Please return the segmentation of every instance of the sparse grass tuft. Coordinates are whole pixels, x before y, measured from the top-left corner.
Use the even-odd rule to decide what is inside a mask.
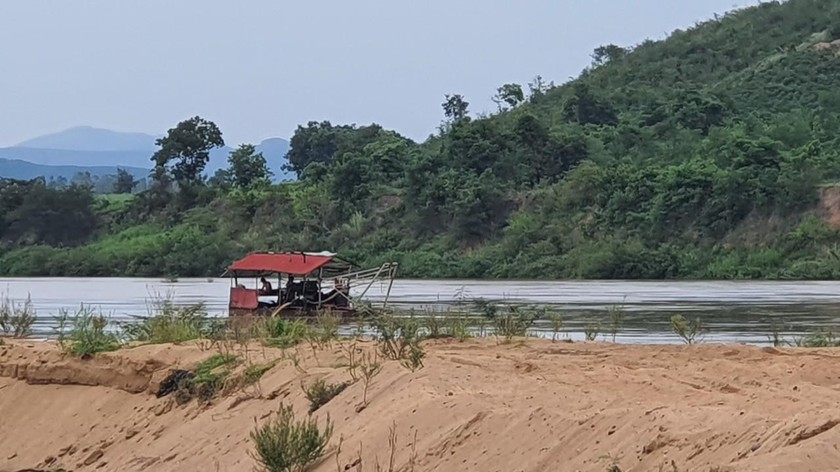
[[[805,335],[794,340],[794,345],[798,347],[815,348],[837,347],[840,346],[840,340],[837,339],[834,333],[830,329],[820,328],[818,331]]]
[[[323,455],[333,432],[333,425],[328,415],[324,429],[320,428],[314,418],[310,418],[300,421],[296,421],[292,407],[281,405],[277,417],[252,431],[250,435],[255,447],[255,452],[251,455],[259,464],[262,469],[269,472],[302,472]]]
[[[338,339],[338,330],[341,324],[341,317],[329,311],[320,312],[316,315],[315,324],[307,330],[308,337],[311,342],[319,346],[330,346],[332,342]]]
[[[121,326],[124,338],[131,341],[147,342],[152,344],[177,343],[208,337],[212,323],[207,318],[207,313],[202,303],[188,306],[176,306],[169,297],[155,302],[153,316],[140,318],[139,322],[128,323]]]
[[[0,298],[0,330],[3,336],[10,336],[16,338],[24,338],[32,335],[32,328],[37,318],[30,296],[20,305],[15,304],[6,295]]]
[[[209,400],[221,389],[232,369],[239,360],[236,356],[228,354],[216,354],[198,364],[195,369],[195,376],[193,379],[193,386],[198,397],[203,400]]]
[[[118,337],[115,333],[107,331],[109,321],[101,314],[95,314],[94,310],[82,305],[75,315],[70,316],[66,310],[61,310],[58,318],[61,331],[59,335],[59,344],[69,353],[78,357],[87,358],[97,353],[117,350],[120,345]],[[70,328],[69,333],[63,333],[69,321]]]
[[[388,359],[397,360],[404,359],[409,353],[411,346],[418,345],[420,340],[418,324],[414,318],[403,318],[397,317],[390,313],[382,313],[371,320],[371,328],[377,333],[377,337],[381,353]]]
[[[508,305],[506,312],[500,314],[498,311],[488,311],[490,319],[493,323],[496,335],[504,337],[508,343],[515,337],[525,337],[533,324],[539,317],[539,313],[535,311]]]
[[[247,366],[244,372],[243,377],[243,381],[245,385],[250,385],[255,383],[259,381],[265,373],[275,366],[276,362],[268,362],[270,363],[256,364],[252,364]]]
[[[350,385],[348,382],[336,383],[328,383],[323,379],[319,379],[308,386],[301,386],[310,404],[309,413],[311,414],[326,404],[331,400],[338,395]]]
[[[267,318],[265,322],[267,325],[267,337],[264,344],[274,347],[286,348],[295,346],[306,340],[308,333],[308,328],[305,322],[301,320],[289,321],[279,318]]]

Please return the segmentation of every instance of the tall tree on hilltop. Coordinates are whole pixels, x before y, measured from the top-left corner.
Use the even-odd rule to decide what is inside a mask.
[[[209,160],[209,153],[211,149],[224,146],[222,134],[218,127],[212,122],[197,116],[181,122],[174,128],[170,129],[165,137],[158,139],[155,144],[161,148],[150,158],[155,164],[154,177],[159,181],[170,168],[175,181],[182,185],[188,185],[197,183],[201,181],[201,173],[205,168]]]
[[[465,101],[463,96],[459,94],[449,95],[444,96],[446,100],[442,105],[445,117],[451,122],[457,122],[467,117],[468,113],[469,102]]]
[[[523,89],[520,84],[509,83],[511,84],[506,84],[498,88],[496,94],[492,99],[497,105],[500,112],[504,110],[503,104],[505,104],[511,108],[514,108],[525,100]]]
[[[268,167],[266,160],[262,153],[257,153],[255,146],[248,144],[243,144],[229,154],[228,160],[230,165],[230,177],[234,186],[240,188],[249,188],[262,185],[266,186],[270,184],[270,178],[272,174]]]

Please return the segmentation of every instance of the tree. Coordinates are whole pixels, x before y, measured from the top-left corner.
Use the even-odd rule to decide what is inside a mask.
[[[179,184],[194,184],[201,181],[201,174],[209,160],[209,153],[211,149],[224,146],[222,134],[218,127],[212,122],[196,116],[180,123],[174,128],[170,129],[165,137],[159,139],[155,142],[160,148],[153,156],[151,160],[155,163],[155,175],[157,179],[161,178],[171,166],[172,175]]]
[[[462,120],[467,117],[469,104],[468,102],[464,100],[463,96],[459,94],[453,95],[445,95],[446,100],[442,105],[445,117],[451,122],[457,122]]]
[[[329,167],[339,157],[349,152],[363,152],[365,146],[379,139],[384,132],[381,126],[374,124],[357,128],[353,125],[333,126],[328,120],[320,123],[310,121],[306,127],[299,126],[290,141],[290,149],[286,156],[288,161],[285,169],[293,171],[301,178],[305,168],[311,164],[319,163]]]
[[[113,185],[113,193],[120,194],[131,194],[135,187],[136,187],[137,183],[132,174],[121,168],[117,168],[117,173],[116,180]]]
[[[554,87],[554,83],[553,81],[547,84],[546,84],[541,76],[537,75],[528,85],[530,96],[531,101],[536,100],[545,95],[546,92]]]
[[[593,66],[600,66],[615,61],[619,60],[627,55],[627,50],[614,44],[610,44],[605,46],[601,46],[595,49],[592,55],[593,62]]]
[[[78,172],[72,177],[71,182],[72,185],[78,185],[83,186],[92,187],[94,182],[90,172],[86,171],[82,172]]]
[[[494,103],[496,103],[500,111],[504,110],[503,103],[508,105],[509,107],[514,108],[525,100],[523,89],[519,84],[510,83],[502,86],[497,89],[497,93],[493,98]]]
[[[240,188],[249,188],[262,185],[269,185],[272,174],[262,153],[257,153],[255,146],[248,144],[243,144],[229,154],[228,160],[230,167],[230,177],[234,186]]]
[[[307,166],[315,162],[326,164],[332,160],[338,149],[339,141],[339,134],[342,129],[350,127],[334,126],[328,121],[318,122],[310,121],[306,127],[298,126],[290,141],[290,147],[286,157],[288,162],[286,169],[293,171],[300,177]]]
[[[618,122],[617,114],[610,104],[602,101],[591,92],[588,86],[584,83],[576,83],[573,88],[574,92],[572,97],[569,98],[565,104],[563,109],[565,117],[571,121],[581,124],[589,124],[615,126]]]

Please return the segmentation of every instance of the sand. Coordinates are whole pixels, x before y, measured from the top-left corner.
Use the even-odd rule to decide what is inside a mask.
[[[425,367],[413,373],[395,361],[388,362],[370,384],[367,407],[362,409],[363,382],[355,383],[314,414],[321,422],[328,414],[336,425],[330,451],[312,471],[361,470],[389,470],[389,430],[395,430],[394,471],[607,471],[613,463],[623,471],[834,471],[840,463],[840,351],[711,345],[685,346],[635,346],[592,343],[556,343],[535,339],[507,344],[484,340],[427,342]],[[60,466],[73,471],[254,470],[249,432],[270,417],[282,401],[293,406],[300,417],[309,409],[300,385],[324,377],[331,381],[349,381],[345,348],[338,345],[314,353],[307,344],[300,347],[298,368],[282,351],[254,346],[240,356],[252,362],[281,359],[256,385],[233,391],[206,404],[177,405],[171,395],[158,399],[153,393],[170,369],[191,366],[217,352],[192,345],[143,346],[81,360],[66,357],[52,343],[8,343],[0,348],[0,471],[53,470]],[[374,349],[367,341],[356,348]]]

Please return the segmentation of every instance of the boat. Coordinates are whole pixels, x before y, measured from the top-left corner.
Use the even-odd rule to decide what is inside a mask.
[[[387,305],[398,267],[398,263],[385,263],[378,267],[360,270],[358,266],[330,252],[256,252],[232,263],[222,276],[230,278],[229,317],[250,316],[304,316],[326,311],[336,312],[342,316],[351,316],[357,313],[367,293],[378,282],[386,286],[383,301],[379,303],[383,308]],[[254,281],[253,289],[245,284],[250,278]]]

